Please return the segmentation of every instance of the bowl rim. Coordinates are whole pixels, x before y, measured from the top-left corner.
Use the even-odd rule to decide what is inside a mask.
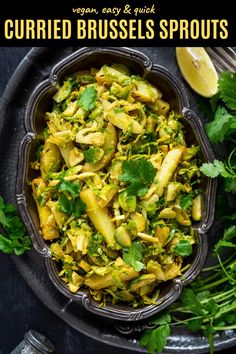
[[[90,296],[88,290],[79,291],[75,294],[71,293],[65,283],[59,278],[55,263],[52,259],[49,247],[39,234],[37,229],[32,220],[27,207],[27,200],[25,192],[25,186],[27,171],[27,157],[29,153],[32,142],[37,138],[37,133],[34,127],[34,115],[36,106],[44,94],[58,83],[65,70],[79,61],[83,60],[89,55],[95,53],[119,55],[119,56],[136,61],[143,69],[144,74],[150,72],[162,76],[176,92],[179,102],[180,113],[188,120],[193,131],[199,141],[205,162],[212,162],[215,158],[210,144],[205,133],[201,120],[189,107],[189,102],[187,94],[181,82],[164,67],[153,63],[151,59],[143,53],[136,50],[124,47],[117,48],[109,47],[86,47],[78,50],[63,59],[52,67],[49,77],[37,86],[32,93],[27,104],[25,111],[24,119],[26,134],[21,141],[19,149],[16,185],[16,198],[19,211],[28,231],[35,249],[39,254],[45,258],[45,264],[49,276],[56,288],[64,295],[72,300],[81,301],[84,307],[93,313],[117,320],[128,321],[133,321],[145,319],[159,312],[168,306],[180,296],[183,286],[191,282],[198,274],[204,265],[207,255],[207,240],[206,233],[210,228],[214,220],[214,214],[216,191],[216,180],[207,179],[206,207],[205,218],[194,228],[198,242],[196,255],[189,269],[179,277],[172,280],[173,284],[168,292],[154,305],[150,305],[137,309],[126,310],[110,304],[103,307]]]

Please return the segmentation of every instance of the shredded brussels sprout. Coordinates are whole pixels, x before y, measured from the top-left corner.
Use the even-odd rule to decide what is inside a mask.
[[[49,242],[53,258],[59,265],[59,275],[73,293],[87,288],[95,299],[103,304],[109,301],[113,303],[124,302],[136,307],[155,303],[159,295],[159,285],[182,274],[182,269],[188,267],[188,257],[191,253],[195,242],[192,222],[201,220],[201,191],[199,187],[201,180],[199,169],[199,146],[187,144],[184,127],[178,115],[172,111],[169,103],[165,102],[159,89],[145,79],[131,74],[129,69],[119,63],[111,66],[105,65],[98,70],[94,68],[77,72],[66,78],[53,97],[52,102],[52,111],[45,114],[46,127],[42,135],[42,141],[32,166],[39,175],[32,182],[33,196],[37,206],[42,237]]]

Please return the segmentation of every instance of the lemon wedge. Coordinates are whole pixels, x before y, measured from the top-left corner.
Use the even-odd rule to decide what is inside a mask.
[[[218,86],[218,75],[214,66],[209,56],[203,47],[177,47],[176,50],[177,63],[184,78],[195,92],[202,96],[207,97],[212,97],[217,92]]]

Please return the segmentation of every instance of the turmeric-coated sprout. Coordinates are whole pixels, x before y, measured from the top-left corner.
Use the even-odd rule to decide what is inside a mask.
[[[61,86],[56,86],[57,91],[52,98],[52,108],[50,112],[45,112],[46,128],[34,161],[30,166],[35,169],[32,184],[33,196],[38,210],[40,231],[43,237],[50,245],[50,249],[53,259],[58,263],[59,275],[72,293],[82,290],[89,291],[94,300],[104,304],[108,301],[115,303],[127,303],[135,307],[155,304],[158,299],[161,283],[182,275],[182,269],[187,265],[184,258],[190,255],[195,242],[193,223],[201,221],[202,207],[202,198],[200,186],[199,157],[199,146],[187,142],[183,125],[160,89],[153,83],[132,73],[124,64],[115,63],[98,68],[84,69],[65,77]]]

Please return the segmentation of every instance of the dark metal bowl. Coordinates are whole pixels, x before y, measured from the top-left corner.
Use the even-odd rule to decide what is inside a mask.
[[[214,155],[205,133],[200,118],[189,108],[189,103],[185,90],[175,77],[164,67],[154,65],[150,59],[142,53],[132,49],[124,48],[83,48],[70,55],[53,67],[47,80],[43,81],[33,92],[28,102],[25,113],[25,124],[26,134],[20,144],[16,185],[16,195],[18,207],[35,249],[45,260],[46,267],[50,278],[57,289],[70,299],[81,301],[85,308],[97,314],[114,319],[125,321],[133,321],[145,319],[162,310],[173,302],[180,296],[183,286],[191,282],[201,270],[205,262],[207,254],[207,238],[206,233],[213,223],[216,191],[216,181],[203,177],[202,182],[204,189],[204,203],[202,221],[194,225],[196,242],[193,253],[188,260],[191,265],[185,273],[171,281],[166,282],[162,286],[159,299],[155,305],[150,305],[134,310],[131,306],[108,304],[102,308],[99,303],[92,299],[87,291],[78,291],[74,294],[70,292],[66,285],[59,277],[56,263],[52,259],[49,246],[43,239],[39,232],[39,221],[36,207],[32,195],[32,191],[28,182],[34,178],[34,172],[30,166],[30,162],[34,160],[36,151],[39,141],[39,134],[46,124],[44,118],[45,112],[49,110],[51,99],[56,91],[56,84],[62,80],[65,76],[76,71],[89,68],[93,66],[100,66],[117,62],[127,65],[134,73],[144,77],[158,87],[162,92],[165,100],[169,102],[172,109],[183,116],[182,120],[186,128],[188,141],[199,144],[201,148],[202,161],[209,162],[214,161]]]

